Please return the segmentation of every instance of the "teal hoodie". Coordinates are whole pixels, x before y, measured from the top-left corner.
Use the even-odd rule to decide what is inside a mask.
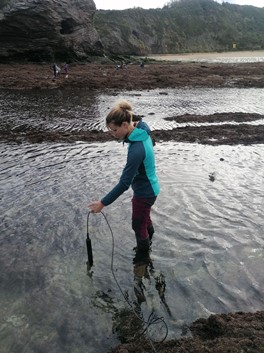
[[[150,130],[147,124],[139,120],[139,122],[132,132],[123,142],[128,143],[128,150],[127,161],[119,181],[118,184],[100,201],[106,206],[113,202],[124,192],[128,189],[131,184],[134,194],[134,196],[140,198],[151,198],[158,195],[160,190],[158,179],[156,173],[154,152],[152,140],[150,136]]]

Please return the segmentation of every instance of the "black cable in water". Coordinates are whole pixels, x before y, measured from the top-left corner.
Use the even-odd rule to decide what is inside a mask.
[[[89,222],[89,216],[91,212],[88,212],[87,219],[87,232],[86,243],[88,259],[88,262],[91,268],[93,265],[93,258],[92,245],[91,240],[89,236],[89,228],[88,230]]]
[[[144,318],[139,316],[132,305],[127,298],[122,289],[115,275],[113,266],[114,260],[114,247],[115,249],[114,240],[114,235],[112,229],[108,220],[104,213],[101,210],[101,212],[109,228],[111,234],[112,240],[111,264],[111,272],[116,284],[122,295],[125,301],[130,307],[138,319],[142,321],[145,327],[141,334],[142,336],[145,332],[155,353],[158,353],[155,348],[152,342],[158,343],[162,343],[166,338],[168,334],[168,327],[163,317],[159,317],[155,316],[153,310],[149,316],[147,321],[144,320]],[[156,340],[150,337],[149,330],[151,326],[156,324],[162,324],[165,328],[165,332],[164,337],[160,340]],[[87,234],[86,245],[88,240],[87,250],[88,256],[88,262],[93,264],[93,258],[91,241],[89,235],[88,229],[89,223],[89,216],[91,212],[89,212],[87,218]]]

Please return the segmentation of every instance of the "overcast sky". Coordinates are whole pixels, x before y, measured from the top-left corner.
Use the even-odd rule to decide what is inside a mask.
[[[141,7],[146,9],[151,8],[161,8],[165,5],[171,1],[167,0],[94,0],[97,9],[115,9],[119,10],[136,7]],[[239,5],[250,5],[258,7],[264,7],[264,0],[224,0],[225,3],[226,2]],[[217,2],[222,3],[223,1],[221,0],[217,0]]]

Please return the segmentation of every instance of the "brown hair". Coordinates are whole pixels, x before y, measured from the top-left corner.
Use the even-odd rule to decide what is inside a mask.
[[[131,122],[133,118],[132,110],[132,106],[125,100],[121,100],[116,103],[116,104],[111,110],[107,116],[106,119],[106,125],[108,125],[111,123],[118,126],[121,126],[123,122],[126,122],[131,123]]]

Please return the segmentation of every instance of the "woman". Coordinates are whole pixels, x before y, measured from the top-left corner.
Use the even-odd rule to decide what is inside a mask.
[[[137,244],[137,252],[145,253],[148,252],[154,230],[150,216],[151,207],[152,207],[160,190],[158,179],[156,173],[153,145],[148,125],[140,120],[136,124],[133,120],[132,106],[127,102],[123,100],[116,104],[116,105],[106,117],[106,125],[111,134],[116,138],[123,140],[126,143],[128,143],[128,150],[127,161],[122,173],[119,181],[115,187],[105,196],[99,201],[94,201],[88,206],[92,212],[97,213],[101,211],[104,207],[109,205],[113,202],[124,192],[131,186],[134,194],[132,200],[132,227],[135,232]]]

